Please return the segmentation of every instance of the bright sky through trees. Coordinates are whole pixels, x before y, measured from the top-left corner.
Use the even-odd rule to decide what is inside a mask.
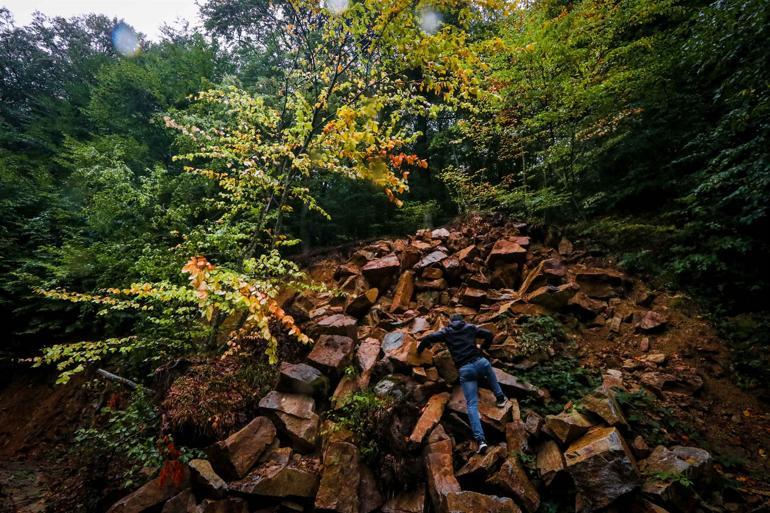
[[[174,25],[178,19],[186,20],[193,25],[199,23],[198,10],[194,0],[8,0],[3,0],[2,5],[10,10],[18,26],[25,25],[30,22],[35,11],[39,11],[48,16],[58,16],[69,17],[91,13],[103,14],[123,20],[155,41],[159,39],[161,26],[165,24]]]

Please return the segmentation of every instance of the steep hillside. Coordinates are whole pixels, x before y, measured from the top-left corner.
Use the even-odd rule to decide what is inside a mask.
[[[730,356],[694,303],[684,296],[650,289],[643,282],[618,270],[611,258],[560,237],[556,231],[476,216],[448,228],[421,231],[408,239],[383,240],[318,255],[308,265],[309,273],[326,287],[315,292],[285,298],[284,307],[316,341],[311,348],[287,342],[281,350],[280,369],[261,371],[260,388],[232,384],[227,378],[241,372],[227,359],[195,359],[161,370],[158,389],[163,396],[163,430],[178,442],[205,448],[205,455],[183,465],[172,451],[158,476],[111,507],[110,512],[222,512],[275,511],[400,512],[631,511],[635,512],[762,511],[768,507],[769,408],[733,384],[729,371]],[[480,390],[480,413],[492,447],[484,456],[474,454],[456,369],[442,344],[417,355],[418,340],[447,324],[450,313],[459,313],[496,334],[487,353],[511,402],[500,410],[488,389]],[[230,341],[233,348],[258,355],[260,340],[247,335]]]

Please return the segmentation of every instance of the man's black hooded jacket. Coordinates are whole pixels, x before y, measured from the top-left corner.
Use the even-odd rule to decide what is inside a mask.
[[[484,341],[483,346],[490,344],[493,339],[493,334],[488,330],[484,329],[472,324],[467,323],[462,320],[453,320],[449,325],[441,330],[428,335],[422,339],[417,349],[418,353],[422,352],[425,348],[436,342],[444,342],[449,350],[455,364],[458,369],[464,365],[482,356],[476,345],[476,339],[481,337]]]

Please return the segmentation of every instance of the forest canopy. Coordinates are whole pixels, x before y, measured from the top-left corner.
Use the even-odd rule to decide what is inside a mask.
[[[168,29],[158,42],[139,37],[139,51],[126,55],[113,47],[113,32],[119,21],[96,15],[67,19],[38,16],[28,26],[17,26],[10,11],[0,8],[0,305],[6,313],[8,336],[0,351],[57,365],[63,378],[105,358],[114,358],[140,376],[170,357],[200,351],[238,351],[237,338],[223,336],[224,329],[261,334],[273,359],[277,357],[276,329],[302,341],[306,339],[276,300],[281,290],[315,287],[291,258],[315,248],[436,225],[458,214],[488,210],[537,224],[558,224],[575,237],[598,241],[618,254],[627,270],[655,276],[662,285],[685,288],[721,313],[767,310],[770,167],[768,11],[763,0],[604,0],[513,2],[502,0],[377,1],[321,2],[313,0],[214,0],[200,2],[203,29]]]

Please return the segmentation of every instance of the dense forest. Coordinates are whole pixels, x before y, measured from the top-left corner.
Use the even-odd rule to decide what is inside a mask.
[[[127,489],[136,484],[137,468],[161,464],[165,453],[130,419],[156,415],[152,400],[141,386],[152,387],[159,368],[182,358],[229,357],[253,350],[266,357],[256,374],[281,361],[292,346],[311,340],[284,302],[288,294],[316,293],[323,287],[304,272],[313,255],[359,241],[405,235],[477,214],[519,222],[583,245],[588,255],[612,255],[620,268],[662,290],[687,294],[714,326],[730,351],[730,374],[746,390],[767,397],[770,261],[770,11],[765,0],[542,0],[520,3],[503,0],[200,0],[201,28],[167,27],[159,41],[148,40],[125,22],[96,14],[67,19],[37,14],[31,24],[18,27],[10,10],[0,7],[0,303],[6,321],[0,356],[4,368],[54,366],[59,384],[104,367],[139,384],[128,410],[112,419],[134,438]],[[114,454],[114,441],[93,427],[78,436],[95,437]]]

